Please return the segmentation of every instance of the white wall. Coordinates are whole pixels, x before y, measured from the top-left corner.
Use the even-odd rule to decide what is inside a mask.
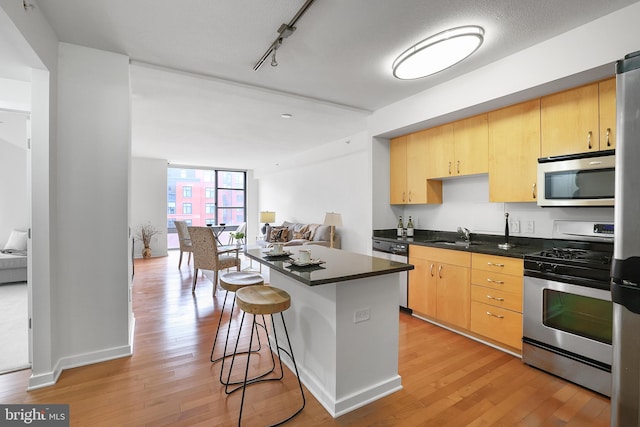
[[[55,291],[52,295],[56,325],[52,332],[57,356],[57,370],[130,354],[132,349],[129,339],[129,277],[128,273],[129,247],[128,221],[129,215],[128,197],[129,181],[130,131],[129,57],[68,44],[60,43],[59,48],[58,77],[58,132],[56,156],[57,161],[56,236],[52,257],[55,264]]]
[[[134,157],[132,161],[131,200],[131,216],[132,234],[135,235],[141,225],[151,224],[163,233],[154,237],[151,243],[152,257],[167,256],[167,160],[142,158]],[[140,241],[136,241],[134,256],[141,257],[142,245]]]
[[[521,232],[509,232],[514,236],[552,238],[553,220],[558,219],[613,221],[613,208],[540,208],[534,203],[492,203],[488,201],[489,195],[488,175],[478,175],[474,176],[445,180],[443,184],[443,205],[420,205],[406,206],[403,210],[402,216],[406,218],[411,215],[417,228],[433,230],[454,231],[460,226],[468,228],[472,233],[503,235],[505,223],[504,213],[508,211],[510,220],[520,221]],[[534,233],[525,232],[525,221],[534,221]],[[394,228],[395,222],[391,222],[380,228]]]
[[[26,115],[12,115],[11,120],[0,124],[0,182],[4,183],[0,188],[0,248],[4,247],[12,228],[26,228],[28,224],[27,179],[27,151],[26,146],[27,134]],[[8,125],[12,129],[3,129]]]
[[[280,163],[279,170],[260,173],[256,172],[256,176],[259,180],[259,211],[272,210],[276,212],[276,225],[285,221],[311,223],[322,223],[326,212],[336,212],[342,215],[343,226],[336,228],[341,237],[342,249],[366,254],[371,248],[371,158],[370,139],[365,132],[327,144]]]

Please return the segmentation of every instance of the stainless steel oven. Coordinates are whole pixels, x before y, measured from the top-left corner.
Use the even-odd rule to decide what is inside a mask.
[[[525,268],[523,303],[523,361],[529,364],[605,395],[611,396],[612,335],[613,313],[609,281],[612,253],[611,238],[609,232],[613,232],[612,224],[594,223],[578,223],[588,231],[577,233],[576,222],[564,228],[571,231],[570,236],[588,240],[555,240],[551,248],[525,256],[524,264]]]

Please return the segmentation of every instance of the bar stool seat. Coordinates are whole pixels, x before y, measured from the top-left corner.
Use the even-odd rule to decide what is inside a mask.
[[[251,352],[247,353],[247,357],[244,378],[242,385],[230,391],[226,388],[230,382],[228,377],[224,392],[228,394],[242,388],[242,398],[239,413],[238,424],[241,424],[242,413],[246,389],[247,385],[255,384],[263,381],[278,380],[282,379],[284,374],[281,356],[281,351],[289,356],[293,365],[302,398],[302,406],[287,418],[272,425],[273,426],[282,424],[292,419],[304,409],[306,402],[299,374],[288,333],[283,313],[291,304],[291,297],[286,291],[272,286],[251,286],[237,290],[236,295],[238,307],[243,311],[236,346],[240,338],[244,318],[247,313],[254,315],[249,345],[251,349],[253,338],[253,333],[256,327],[255,315],[267,315],[271,316],[272,333],[279,360],[281,374],[279,378],[259,379],[248,379]],[[273,315],[279,313],[287,342],[287,348],[281,347],[278,341],[277,331]],[[235,350],[231,362],[232,368],[236,355]],[[231,373],[230,369],[229,378]]]
[[[221,288],[226,291],[225,296],[220,314],[219,320],[211,351],[210,361],[215,362],[219,361],[233,354],[227,354],[227,347],[231,325],[231,318],[235,306],[236,296],[236,292],[240,289],[250,286],[257,286],[264,285],[264,279],[261,275],[254,272],[249,272],[238,271],[222,274],[219,279]],[[229,291],[233,293],[233,299],[227,331],[227,336],[225,340],[225,345],[223,355],[214,359],[214,353],[228,295]],[[256,351],[260,351],[260,340],[259,345]]]

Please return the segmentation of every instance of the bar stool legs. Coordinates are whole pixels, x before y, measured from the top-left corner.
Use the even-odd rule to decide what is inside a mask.
[[[247,286],[252,286],[263,285],[264,281],[261,275],[253,273],[243,272],[233,272],[224,274],[220,278],[220,286],[226,291],[217,327],[212,346],[210,360],[213,364],[231,355],[226,353],[227,346],[231,325],[231,317],[233,314],[236,299],[235,292],[240,289]],[[222,356],[214,359],[214,353],[227,300],[230,291],[233,293],[233,298],[225,343],[225,349]],[[258,350],[252,350],[249,347],[249,351],[259,351],[261,348],[261,343],[258,335]]]
[[[246,313],[253,314],[253,319],[249,345],[251,349],[255,329],[257,324],[255,320],[255,315],[270,315],[274,341],[278,356],[280,368],[280,378],[248,378],[251,356],[251,352],[247,353],[247,358],[242,386],[229,390],[229,384],[225,385],[225,392],[229,394],[242,388],[242,394],[238,420],[239,427],[241,422],[247,386],[261,382],[283,379],[284,373],[282,362],[282,353],[287,354],[292,361],[302,400],[301,406],[296,411],[286,418],[272,425],[277,426],[287,422],[296,416],[304,409],[306,402],[302,385],[283,313],[290,305],[290,296],[283,290],[270,286],[240,289],[236,294],[238,305],[243,311],[240,328],[236,342],[236,349]],[[279,344],[274,316],[279,312],[289,351]],[[231,360],[231,366],[233,366],[236,356],[235,351]],[[226,382],[230,383],[231,368]]]

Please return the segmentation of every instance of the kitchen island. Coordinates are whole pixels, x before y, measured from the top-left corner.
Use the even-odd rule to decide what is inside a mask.
[[[398,373],[399,312],[397,286],[399,272],[414,269],[411,265],[320,246],[286,248],[292,252],[290,259],[285,256],[273,257],[267,256],[264,249],[251,249],[244,252],[248,257],[270,268],[270,284],[286,291],[291,295],[291,307],[284,313],[301,379],[307,388],[334,418],[401,389],[401,379]],[[298,252],[303,249],[311,251],[312,259],[319,259],[325,262],[316,266],[298,267],[291,264],[291,259],[298,259]],[[285,332],[278,329],[278,334]]]

